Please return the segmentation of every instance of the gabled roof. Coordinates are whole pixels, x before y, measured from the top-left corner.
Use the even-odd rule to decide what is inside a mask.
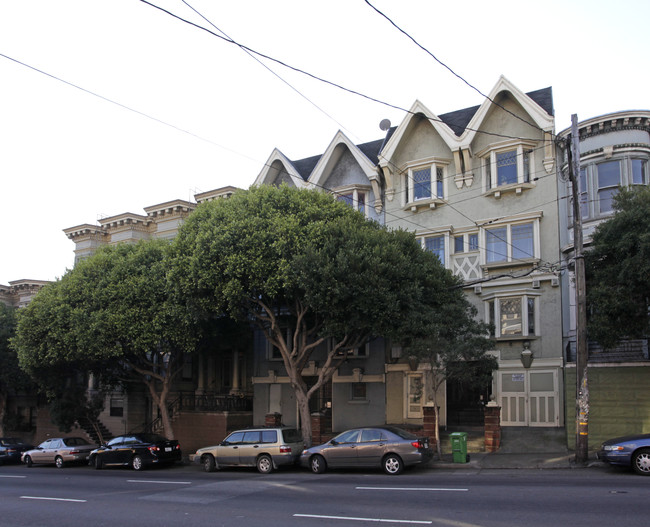
[[[388,158],[392,156],[414,117],[418,114],[424,115],[445,142],[453,151],[460,147],[467,148],[473,139],[497,96],[502,92],[509,92],[522,107],[530,117],[532,124],[546,131],[552,131],[554,124],[552,98],[552,91],[550,87],[530,92],[525,94],[502,75],[488,96],[481,105],[471,107],[444,114],[437,116],[419,101],[415,102],[386,145],[382,155]],[[386,161],[379,163],[385,165]]]
[[[338,131],[330,143],[324,154],[320,156],[316,165],[309,176],[308,182],[319,187],[323,186],[330,175],[334,167],[338,162],[344,150],[346,150],[350,152],[361,169],[369,180],[376,178],[377,174],[375,167],[377,163],[379,150],[384,141],[375,141],[358,146],[353,143],[343,132]]]
[[[295,186],[299,188],[303,187],[305,182],[306,177],[308,177],[320,156],[317,156],[305,178],[301,174],[306,171],[305,167],[301,165],[298,167],[291,161],[279,150],[275,148],[267,160],[260,173],[254,181],[253,185],[259,185],[272,183],[276,176],[277,164],[281,165],[288,174]]]

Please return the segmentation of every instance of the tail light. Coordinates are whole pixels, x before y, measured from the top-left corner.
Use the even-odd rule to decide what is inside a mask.
[[[149,445],[148,450],[153,453],[158,451],[161,449],[157,446],[150,446]]]
[[[291,447],[289,446],[280,446],[280,453],[291,453]]]
[[[415,448],[419,449],[424,448],[423,442],[420,440],[415,441],[411,442],[411,445]]]
[[[180,444],[177,444],[175,447],[176,450],[180,450]]]
[[[76,455],[80,453],[80,451],[78,450],[70,450],[69,453],[71,455]]]

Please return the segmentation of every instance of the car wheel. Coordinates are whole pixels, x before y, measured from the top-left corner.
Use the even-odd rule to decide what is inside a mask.
[[[58,468],[63,468],[64,464],[62,457],[58,456],[56,456],[55,459],[55,466]]]
[[[203,468],[205,472],[214,472],[216,469],[216,463],[214,457],[211,455],[205,455],[202,460],[203,464]]]
[[[262,455],[258,457],[256,465],[259,472],[263,474],[267,474],[273,471],[273,463],[271,457],[267,455]]]
[[[310,468],[313,473],[317,474],[321,474],[326,471],[327,465],[325,459],[320,455],[315,455],[310,458]]]
[[[144,464],[142,459],[140,455],[136,455],[132,458],[132,462],[131,464],[133,469],[137,471],[139,471],[143,469],[144,468]]]
[[[33,464],[33,462],[30,456],[28,455],[29,456],[25,456],[24,461],[27,467],[31,467]]]
[[[95,469],[99,470],[103,468],[103,463],[99,455],[96,455],[93,459],[93,464],[95,468]]]
[[[397,475],[401,473],[403,469],[403,463],[401,459],[398,455],[390,454],[385,456],[382,462],[382,467],[386,474],[393,475]]]
[[[633,454],[632,464],[633,468],[636,473],[641,475],[650,476],[650,449],[642,449]]]

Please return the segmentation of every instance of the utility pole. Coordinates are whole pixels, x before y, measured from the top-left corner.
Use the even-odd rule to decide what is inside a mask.
[[[579,135],[577,115],[573,113],[569,149],[569,176],[572,187],[574,226],[574,251],[577,313],[576,322],[576,449],[575,460],[577,464],[585,464],[588,459],[588,437],[589,397],[587,367],[588,363],[586,304],[585,266],[583,251],[583,235],[578,180],[580,173]]]

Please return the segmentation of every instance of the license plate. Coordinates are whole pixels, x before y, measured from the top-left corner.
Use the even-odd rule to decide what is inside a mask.
[[[170,447],[165,447],[165,451],[167,452],[171,452],[172,450],[172,448]]]

